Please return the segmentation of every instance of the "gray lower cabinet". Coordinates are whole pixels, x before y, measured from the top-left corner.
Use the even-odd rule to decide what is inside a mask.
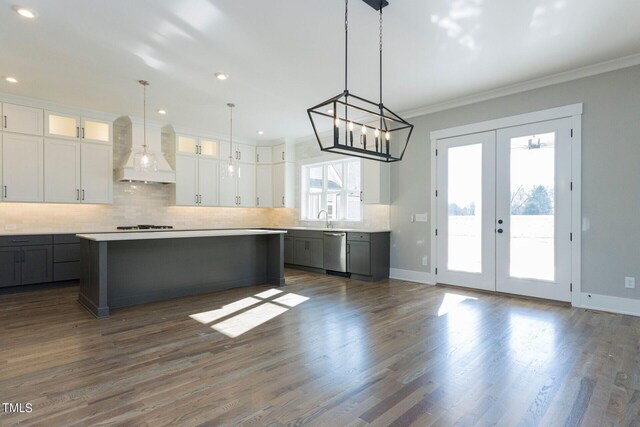
[[[347,271],[351,273],[365,276],[369,276],[371,273],[370,242],[351,241],[347,241]]]
[[[285,234],[284,241],[284,263],[287,264],[294,264],[294,238],[290,236],[286,235]]]
[[[318,268],[323,268],[324,263],[323,260],[323,240],[320,238],[316,238],[294,237],[294,257],[293,264],[307,267]]]
[[[6,287],[17,286],[21,284],[21,262],[20,264],[21,255],[20,248],[6,247],[0,247],[0,287]]]
[[[21,284],[26,285],[51,282],[53,280],[52,267],[52,245],[42,245],[40,246],[25,246],[21,248],[22,256],[22,279]]]
[[[79,241],[75,235],[29,235],[27,236],[0,236],[0,287],[10,287],[24,285],[29,285],[79,279]]]

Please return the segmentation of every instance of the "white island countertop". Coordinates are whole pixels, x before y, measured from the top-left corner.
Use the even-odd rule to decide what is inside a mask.
[[[211,237],[245,236],[256,235],[263,235],[286,234],[286,231],[278,230],[250,229],[222,229],[218,230],[177,231],[159,231],[155,232],[151,231],[121,233],[123,232],[109,233],[87,234],[77,234],[79,238],[95,241],[119,241],[142,240],[165,239],[188,238]]]

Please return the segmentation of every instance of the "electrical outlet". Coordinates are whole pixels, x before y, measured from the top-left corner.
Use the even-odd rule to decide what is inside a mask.
[[[8,224],[6,225],[5,226],[5,230],[16,230],[17,228],[18,227],[14,224]]]
[[[625,288],[631,289],[635,289],[635,277],[625,277]]]
[[[428,266],[428,256],[424,256],[422,259],[422,265],[424,266]]]

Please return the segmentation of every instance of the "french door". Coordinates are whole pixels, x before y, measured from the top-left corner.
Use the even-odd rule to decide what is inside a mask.
[[[570,301],[571,255],[571,119],[559,119],[475,134],[437,140],[437,280],[441,283],[564,301]]]

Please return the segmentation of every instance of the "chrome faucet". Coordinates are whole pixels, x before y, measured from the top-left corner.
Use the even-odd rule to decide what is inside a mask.
[[[327,211],[323,209],[324,210],[320,210],[317,216],[317,219],[320,219],[322,213],[324,212],[325,216],[326,229],[327,228],[333,228],[333,225],[329,220]]]

